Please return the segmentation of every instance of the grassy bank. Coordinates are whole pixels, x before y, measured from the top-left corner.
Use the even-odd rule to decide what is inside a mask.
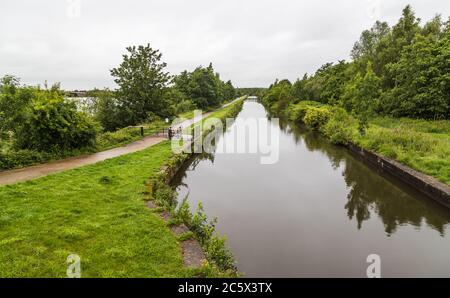
[[[34,150],[17,150],[11,147],[11,144],[3,143],[3,145],[0,149],[0,170],[4,170],[16,168],[20,168],[32,165],[51,161],[85,154],[98,152],[113,148],[122,146],[133,142],[142,139],[140,127],[128,127],[112,132],[102,132],[97,134],[95,144],[94,146],[75,150],[71,150],[63,152],[42,152]],[[151,123],[142,125],[144,128],[144,136],[152,135],[153,134],[168,126],[167,124],[162,121],[156,121]]]
[[[80,155],[98,152],[126,145],[139,140],[142,139],[141,131],[140,127],[144,127],[144,136],[152,135],[159,131],[168,127],[170,125],[161,120],[158,120],[153,122],[140,125],[142,126],[129,127],[124,128],[111,132],[102,132],[97,134],[96,138],[95,145],[91,147],[63,152],[42,152],[34,150],[17,150],[13,148],[11,143],[6,141],[0,142],[0,171],[5,170],[24,167],[47,162]],[[180,118],[191,119],[194,115],[194,111],[189,111],[179,115]]]
[[[353,143],[382,155],[396,160],[416,170],[434,177],[450,186],[450,120],[437,121],[402,118],[378,117],[370,120],[369,125],[364,135],[358,132],[358,124],[355,118],[341,108],[306,101],[296,104],[291,104],[284,111],[278,112],[286,116],[292,121],[304,123],[312,128],[320,131],[328,137],[333,143],[340,144]]]
[[[161,181],[161,168],[166,165],[172,166],[177,158],[172,152],[170,142],[166,141],[142,151],[107,160],[96,164],[75,169],[18,184],[0,187],[0,277],[65,277],[67,268],[66,258],[71,254],[79,254],[81,261],[82,277],[174,277],[221,276],[222,273],[209,266],[196,270],[188,269],[183,266],[180,244],[181,238],[174,236],[167,225],[156,212],[145,207],[144,201],[151,199],[162,202],[168,202],[174,195],[173,190],[163,182],[158,191],[153,187]],[[213,229],[203,212],[189,215],[184,208],[174,219],[188,224],[191,228],[195,228],[194,234],[202,243],[212,263],[223,264],[219,259],[229,255],[225,248],[223,239],[213,234]],[[230,111],[232,106],[225,109]]]
[[[159,206],[170,213],[172,219],[169,224],[177,225],[181,223],[185,224],[191,231],[193,237],[199,241],[208,260],[208,266],[203,267],[201,273],[204,276],[217,276],[234,277],[240,274],[236,271],[234,258],[232,254],[226,246],[226,238],[216,233],[215,228],[217,219],[210,220],[204,212],[201,202],[197,207],[196,211],[192,214],[188,198],[186,198],[181,202],[177,202],[177,196],[175,190],[166,183],[168,181],[191,155],[183,153],[173,156],[170,160],[164,173],[152,180],[152,200]],[[210,118],[216,118],[223,121],[227,118],[232,118],[236,116],[242,108],[245,97],[226,107],[213,113],[201,121],[186,129],[190,129],[200,125],[206,120]],[[207,126],[202,133],[205,134],[209,131]]]
[[[234,118],[240,111],[247,96],[243,96],[239,98],[239,99],[223,108],[215,111],[200,121],[188,127],[186,127],[184,131],[187,133],[191,133],[194,128],[204,124],[204,122],[208,119],[214,118],[219,119],[223,122],[227,118]],[[225,128],[225,123],[223,123],[223,124]]]
[[[119,277],[123,276],[144,277],[181,276],[186,274],[177,240],[159,217],[143,206],[147,189],[145,182],[157,174],[162,165],[172,156],[169,143],[165,142],[143,151],[104,161],[94,165],[84,167],[10,186],[0,187],[0,207],[1,211],[0,224],[0,277],[66,277],[66,259],[69,254],[77,254],[81,257],[82,277]]]

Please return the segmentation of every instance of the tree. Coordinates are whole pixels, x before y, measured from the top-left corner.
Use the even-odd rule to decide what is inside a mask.
[[[390,70],[394,75],[396,86],[387,92],[383,99],[383,105],[386,112],[398,116],[404,116],[435,119],[450,117],[450,50],[450,30],[447,30],[444,35],[440,40],[436,40],[434,35],[424,36],[418,33],[413,44],[405,48],[398,62],[390,66]]]
[[[355,43],[351,52],[351,56],[356,64],[359,72],[364,72],[369,61],[373,62],[376,58],[377,52],[379,50],[378,46],[381,40],[383,40],[390,32],[390,28],[388,24],[384,22],[377,21],[370,30],[365,30],[361,35],[358,41]],[[379,75],[381,74],[381,67],[374,69],[375,73]]]
[[[386,90],[394,87],[395,83],[394,79],[394,75],[389,69],[390,65],[399,61],[400,57],[400,53],[402,53],[404,47],[412,44],[415,36],[420,31],[420,27],[419,25],[420,19],[416,18],[414,13],[410,5],[408,5],[403,9],[402,16],[394,27],[393,25],[391,32],[380,40],[377,45],[376,52],[373,63],[374,67],[377,71],[377,74],[381,77],[383,90]]]
[[[164,71],[167,63],[161,62],[162,54],[157,50],[152,49],[149,44],[146,46],[135,46],[127,48],[128,54],[123,55],[123,61],[120,66],[111,70],[111,75],[116,78],[114,80],[119,86],[117,93],[117,101],[121,109],[125,109],[128,117],[122,120],[121,126],[134,125],[148,120],[149,115],[155,114],[162,117],[170,116],[169,113],[168,103],[164,101],[163,94],[170,77],[168,73]]]
[[[358,98],[354,105],[355,112],[357,116],[359,123],[359,130],[361,134],[364,134],[367,127],[369,118],[374,115],[375,108],[381,92],[380,84],[380,80],[375,74],[372,69],[372,64],[369,62],[367,65],[366,73],[360,84],[357,85],[358,92],[357,93]]]
[[[105,131],[114,131],[125,126],[125,123],[128,123],[130,116],[131,118],[132,111],[129,110],[127,106],[123,105],[122,101],[118,100],[117,96],[115,93],[108,90],[103,90],[96,93],[96,101],[94,118],[99,122]]]
[[[262,99],[263,103],[268,106],[271,112],[280,112],[284,110],[290,102],[294,100],[292,96],[292,90],[291,92],[292,85],[289,80],[282,80],[280,81],[276,80],[272,87],[268,89]]]
[[[367,65],[365,76],[363,77],[358,73],[347,85],[343,97],[347,103],[349,103],[354,114],[358,120],[360,133],[364,134],[367,127],[369,119],[374,115],[377,104],[381,91],[380,84],[380,80],[373,71],[370,61]]]
[[[304,100],[308,99],[308,95],[306,90],[305,85],[308,80],[308,76],[306,72],[300,81],[300,79],[297,79],[292,86],[291,93],[292,91],[292,96],[296,99],[294,99],[296,102],[300,100]]]
[[[8,137],[9,132],[16,132],[19,127],[25,120],[33,94],[33,88],[27,87],[21,87],[19,78],[9,75],[5,75],[0,81],[0,138]]]
[[[36,90],[33,95],[33,99],[30,106],[30,111],[27,115],[25,120],[16,133],[15,146],[21,149],[34,149],[39,151],[54,152],[61,152],[73,149],[86,147],[94,145],[97,130],[96,126],[87,115],[77,111],[75,104],[72,102],[66,101],[58,90]]]
[[[224,87],[224,98],[225,100],[229,100],[235,98],[236,96],[236,91],[230,80],[229,80],[224,84],[223,89]]]

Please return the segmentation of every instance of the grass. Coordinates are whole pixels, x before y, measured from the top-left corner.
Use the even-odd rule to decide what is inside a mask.
[[[8,186],[0,186],[0,277],[66,277],[67,257],[71,254],[80,255],[81,262],[82,277],[169,277],[222,276],[220,272],[208,266],[193,270],[184,267],[179,243],[184,237],[175,237],[157,213],[145,207],[144,200],[151,198],[151,181],[160,178],[160,168],[173,158],[170,141],[165,141],[142,151],[107,160],[91,165]],[[234,104],[210,115],[225,115],[238,105]],[[216,242],[222,240],[214,238]]]
[[[113,148],[122,146],[133,142],[142,139],[140,126],[135,127],[128,127],[120,129],[114,132],[107,132],[101,133],[97,136],[96,145],[96,151],[101,151]],[[144,136],[152,135],[163,129],[169,126],[163,121],[157,121],[141,125],[144,129]]]
[[[186,119],[190,119],[194,117],[194,111],[196,110],[191,110],[193,111],[188,111],[180,114],[179,113],[178,118]]]
[[[361,135],[358,131],[358,122],[343,109],[323,105],[320,109],[328,109],[331,113],[330,119],[316,127],[334,142],[340,144],[352,142],[364,148],[395,160],[425,174],[432,176],[450,186],[450,120],[431,120],[385,117],[377,117],[371,120],[365,134]],[[305,109],[314,110],[316,105],[310,105],[304,102],[289,107],[286,112],[290,120],[305,122]]]
[[[207,119],[216,118],[222,120],[222,121],[231,115],[235,115],[241,110],[242,106],[243,103],[247,96],[243,96],[231,104],[227,105],[227,106],[213,112],[211,114],[204,118],[200,121],[192,125],[185,128],[184,131],[186,133],[190,133],[192,130],[194,128],[204,124],[204,123]]]
[[[144,184],[150,178],[155,175],[172,154],[169,142],[164,142],[139,152],[126,155],[95,164],[15,185],[0,187],[0,277],[65,277],[67,268],[66,259],[69,254],[78,254],[81,258],[82,277],[169,277],[190,275],[189,271],[183,267],[182,258],[178,241],[158,215],[145,207],[144,202],[149,187]]]
[[[450,186],[450,121],[441,120],[437,121],[407,119],[375,118],[370,124],[365,136],[356,135],[355,142],[366,149],[372,150],[382,155],[396,160],[414,169],[434,177]]]

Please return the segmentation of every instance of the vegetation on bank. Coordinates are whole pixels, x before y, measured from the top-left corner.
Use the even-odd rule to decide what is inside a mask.
[[[162,208],[170,213],[172,218],[170,224],[177,225],[181,223],[185,224],[190,230],[192,234],[200,243],[204,251],[208,261],[208,266],[202,268],[202,273],[211,276],[237,276],[234,257],[226,245],[226,237],[218,235],[215,229],[217,218],[209,220],[203,209],[201,202],[193,214],[187,198],[180,202],[177,201],[175,190],[167,184],[167,176],[179,169],[182,164],[189,158],[188,154],[183,153],[173,156],[167,164],[167,169],[155,179],[152,180],[152,199]],[[204,125],[204,121],[211,118],[215,118],[224,122],[226,118],[233,118],[241,111],[245,97],[213,113],[192,126],[190,129],[198,125]],[[203,127],[203,135],[208,134],[208,128]]]
[[[350,142],[390,158],[394,159],[419,171],[435,177],[441,181],[450,185],[450,120],[444,120],[434,121],[430,120],[386,117],[375,117],[370,120],[364,134],[360,133],[358,120],[342,108],[318,103],[305,101],[290,106],[285,110],[285,115],[289,120],[303,123],[312,128],[319,131],[329,138],[333,143],[344,145]]]
[[[186,201],[177,210],[174,190],[166,184],[165,174],[161,173],[161,167],[174,168],[185,159],[185,155],[174,155],[168,141],[138,152],[111,159],[91,165],[17,184],[0,187],[0,264],[1,277],[66,277],[67,258],[70,254],[80,255],[82,277],[160,277],[235,276],[233,257],[225,245],[225,238],[218,236],[214,229],[215,220],[209,221],[201,208],[194,215],[190,212]],[[179,242],[193,236],[199,240],[207,255],[208,263],[197,269],[184,268]],[[173,218],[171,224],[183,222],[193,231],[176,238],[158,214],[159,209],[152,210],[145,207],[144,200],[154,199],[160,206],[172,212]],[[242,100],[212,114],[230,117],[236,114],[242,105]]]
[[[170,144],[166,142],[145,150],[65,172],[14,185],[0,187],[0,227],[0,271],[2,277],[65,277],[67,268],[66,259],[70,254],[78,254],[81,259],[82,277],[145,277],[182,276],[186,274],[177,241],[160,217],[144,207],[145,193],[149,190],[144,182],[158,173],[161,167],[171,156]]]
[[[295,122],[301,122],[326,135],[333,143],[344,144],[351,142],[383,155],[394,159],[419,171],[435,177],[445,183],[450,184],[450,75],[450,21],[444,23],[438,15],[422,27],[409,5],[396,25],[392,27],[377,21],[372,29],[364,31],[353,49],[351,62],[340,61],[336,64],[330,63],[324,65],[312,76],[305,75],[293,84],[286,80],[277,81],[262,93],[262,101],[272,114],[284,116]]]
[[[81,154],[98,151],[122,145],[140,139],[140,129],[132,126],[144,126],[146,135],[167,126],[162,122],[167,118],[170,120],[183,113],[198,109],[210,110],[218,107],[223,103],[235,98],[236,93],[231,81],[223,82],[213,68],[212,63],[207,67],[198,67],[192,72],[183,71],[179,76],[172,76],[165,71],[166,64],[161,61],[162,54],[148,46],[127,47],[127,54],[123,55],[123,63],[110,71],[119,88],[115,90],[93,90],[88,92],[89,100],[79,101],[75,98],[66,98],[58,83],[49,88],[46,83],[43,87],[22,85],[17,77],[7,75],[0,80],[0,170],[15,168]]]

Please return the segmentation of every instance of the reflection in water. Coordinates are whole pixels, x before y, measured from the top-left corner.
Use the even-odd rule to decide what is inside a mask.
[[[365,276],[365,259],[369,253],[379,253],[382,258],[384,276],[450,276],[450,240],[448,234],[450,215],[448,211],[387,174],[379,172],[352,155],[344,148],[332,145],[318,134],[302,127],[279,120],[280,138],[280,161],[274,165],[261,165],[257,156],[250,154],[203,154],[191,159],[173,181],[181,199],[189,193],[191,204],[202,201],[208,214],[219,218],[218,231],[228,235],[228,242],[238,261],[238,267],[249,276],[261,277],[274,276]],[[247,101],[239,117],[266,117],[266,112],[260,104]],[[228,136],[226,132],[218,142],[225,142]]]
[[[378,175],[372,173],[377,170],[363,163],[357,158],[347,154],[343,149],[332,145],[318,134],[303,127],[280,122],[280,129],[287,133],[292,133],[297,144],[303,140],[308,150],[324,152],[329,159],[332,167],[336,169],[343,164],[345,169],[341,172],[350,191],[347,196],[348,201],[345,206],[349,219],[356,218],[358,229],[360,229],[364,221],[370,219],[371,211],[382,219],[387,235],[394,233],[398,225],[410,224],[419,227],[423,224],[427,224],[431,228],[436,230],[444,237],[444,226],[449,223],[449,214],[441,207],[397,180],[386,173],[379,171]],[[389,184],[389,187],[379,187],[384,184]]]

